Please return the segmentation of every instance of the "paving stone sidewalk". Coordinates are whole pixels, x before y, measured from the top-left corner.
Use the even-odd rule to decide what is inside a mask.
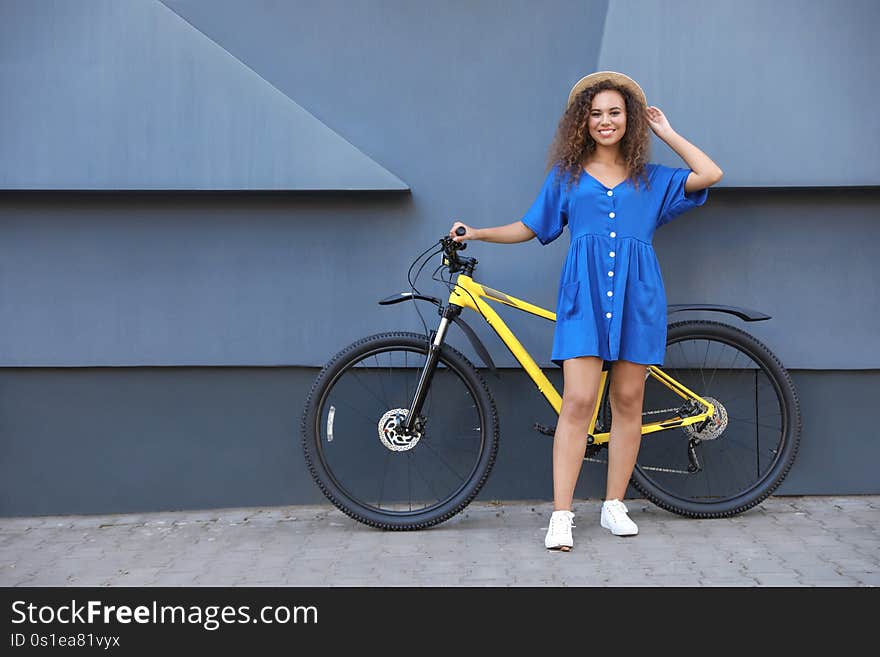
[[[552,503],[513,501],[476,502],[445,523],[421,532],[387,532],[365,527],[328,505],[230,509],[117,515],[0,518],[0,586],[640,586],[878,586],[880,578],[880,496],[772,497],[757,507],[730,519],[692,520],[662,510],[644,500],[625,500],[632,518],[640,525],[638,537],[617,538],[599,526],[600,499],[575,502],[575,549],[569,553],[547,551],[542,545]]]

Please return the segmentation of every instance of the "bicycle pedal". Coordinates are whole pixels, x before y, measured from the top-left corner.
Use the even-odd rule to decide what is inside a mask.
[[[540,433],[553,437],[555,435],[555,431],[556,427],[555,426],[549,427],[536,422],[535,421],[533,428]]]

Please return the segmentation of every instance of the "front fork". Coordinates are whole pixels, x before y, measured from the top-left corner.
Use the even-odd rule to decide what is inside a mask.
[[[449,326],[453,319],[461,313],[463,307],[453,304],[449,304],[440,311],[441,319],[438,329],[431,333],[428,355],[419,380],[412,404],[400,430],[405,434],[411,434],[418,430],[415,425],[419,420],[419,415],[433,376],[439,357],[440,350]]]

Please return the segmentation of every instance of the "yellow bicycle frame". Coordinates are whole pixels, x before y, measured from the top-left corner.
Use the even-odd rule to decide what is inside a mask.
[[[506,345],[557,414],[561,411],[562,399],[560,395],[535,361],[500,317],[483,299],[492,300],[556,322],[555,313],[507,294],[477,283],[466,274],[460,273],[448,299],[448,304],[472,309],[482,316]],[[700,423],[712,418],[715,410],[713,405],[655,366],[647,366],[648,374],[684,399],[693,399],[705,409],[701,414],[685,417],[675,417],[642,425],[642,435],[673,428]],[[602,370],[595,407],[587,433],[593,436],[594,444],[608,443],[609,433],[593,434],[603,393],[605,389],[608,371]]]

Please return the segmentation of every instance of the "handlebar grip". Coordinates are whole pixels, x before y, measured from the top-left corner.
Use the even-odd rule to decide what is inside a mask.
[[[467,231],[466,230],[463,226],[460,226],[456,228],[455,233],[456,235],[461,236],[465,235]]]

